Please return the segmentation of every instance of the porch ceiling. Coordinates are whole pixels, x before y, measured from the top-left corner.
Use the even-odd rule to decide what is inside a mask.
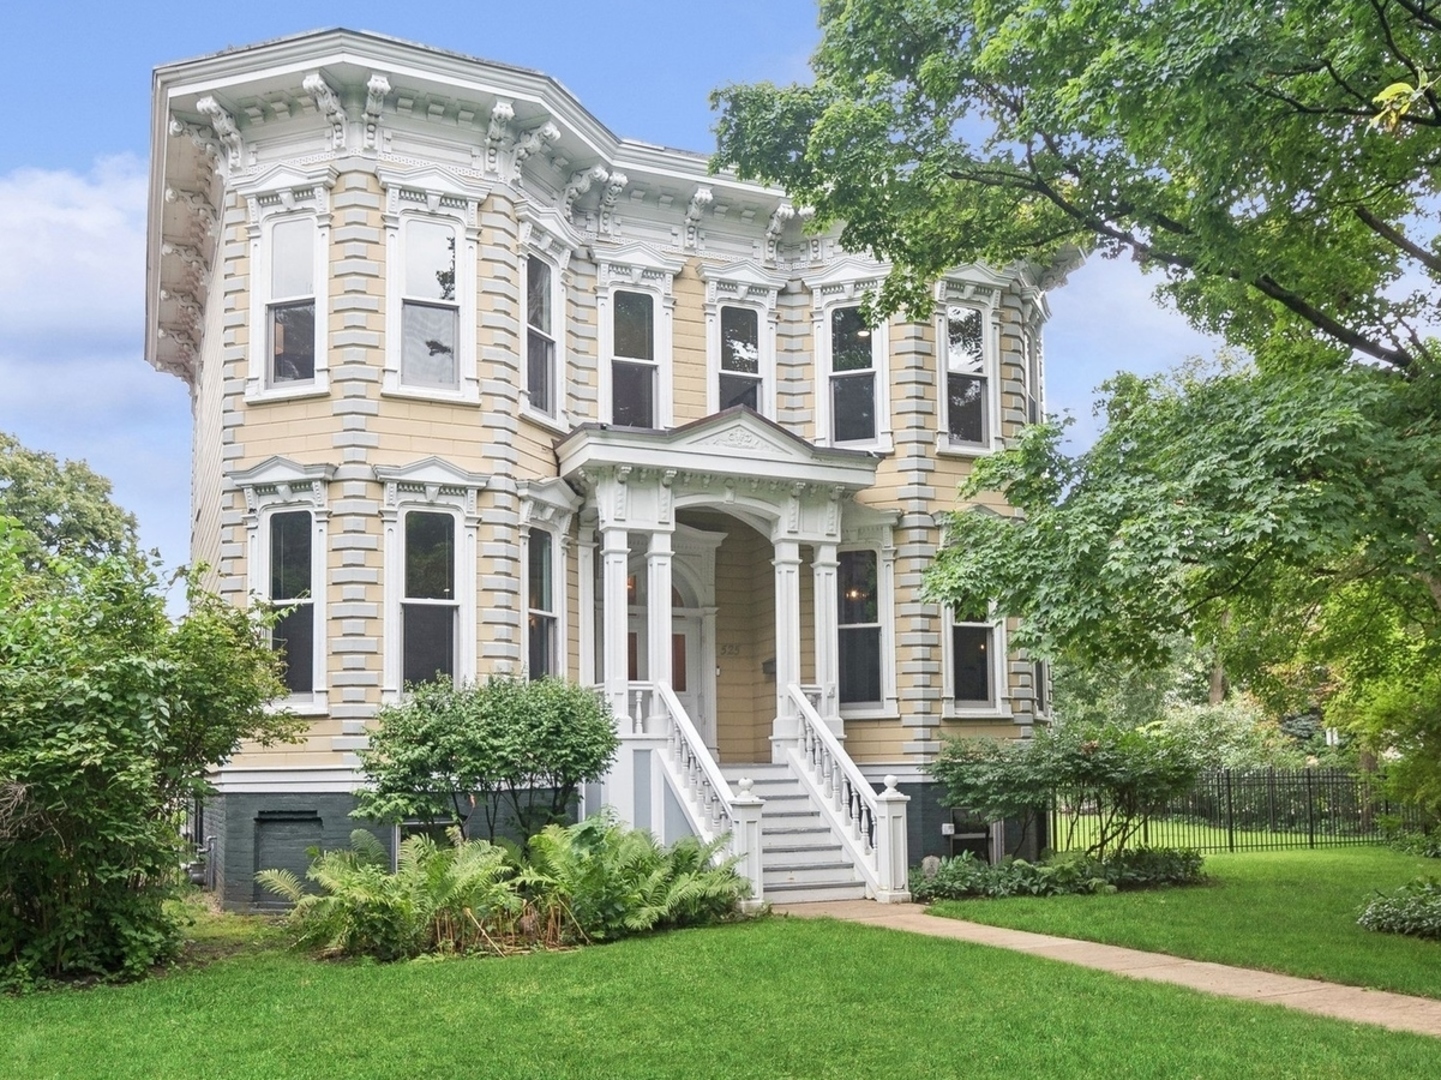
[[[667,431],[623,428],[591,423],[580,425],[556,444],[560,476],[582,480],[587,469],[627,467],[673,471],[678,478],[683,476],[807,484],[853,493],[873,486],[879,458],[866,451],[819,447],[741,405]]]

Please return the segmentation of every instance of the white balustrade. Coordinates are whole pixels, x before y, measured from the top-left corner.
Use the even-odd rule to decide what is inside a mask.
[[[798,744],[789,754],[802,782],[841,838],[877,900],[884,902],[909,901],[906,807],[909,798],[896,790],[897,778],[889,774],[884,780],[884,791],[877,794],[815,708],[813,694],[819,698],[819,688],[790,685],[787,691],[801,718]]]

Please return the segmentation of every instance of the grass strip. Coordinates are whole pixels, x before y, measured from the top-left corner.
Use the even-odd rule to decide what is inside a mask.
[[[1368,931],[1355,924],[1357,909],[1377,890],[1388,891],[1420,875],[1441,873],[1439,862],[1380,848],[1353,848],[1207,855],[1205,868],[1211,882],[1205,886],[1106,895],[939,902],[930,911],[942,916],[1353,985],[1441,998],[1441,943]]]
[[[679,932],[566,953],[387,965],[319,963],[268,946],[141,984],[0,1000],[0,1075],[35,1079],[71,1077],[262,1078],[315,1077],[852,1077],[865,1075],[1082,1078],[1203,1077],[1415,1078],[1435,1068],[1437,1041],[1129,980],[1000,950],[835,922],[773,919],[742,925]]]

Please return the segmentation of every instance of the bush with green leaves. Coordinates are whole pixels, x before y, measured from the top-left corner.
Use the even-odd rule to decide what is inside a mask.
[[[305,877],[320,891],[307,891],[298,877],[289,870],[267,869],[257,874],[257,881],[269,891],[294,905],[287,919],[296,933],[296,945],[330,956],[366,956],[386,961],[437,953],[502,952],[524,907],[513,882],[514,869],[505,850],[482,840],[465,840],[457,829],[449,830],[450,844],[439,844],[426,834],[407,837],[398,848],[395,872],[391,871],[389,853],[373,834],[359,828],[351,833],[351,849],[315,853]]]
[[[137,976],[173,953],[180,931],[163,907],[177,883],[180,857],[175,810],[206,789],[205,770],[227,758],[246,737],[269,742],[294,734],[296,718],[266,710],[267,701],[283,694],[264,614],[242,611],[201,590],[191,576],[189,613],[176,624],[167,616],[165,594],[153,570],[135,555],[114,555],[90,561],[48,553],[23,531],[0,518],[0,985],[25,986],[56,977],[103,975]]]
[[[1357,919],[1359,925],[1371,930],[1441,940],[1441,879],[1434,877],[1421,877],[1388,894],[1378,894],[1363,907]]]
[[[934,878],[913,870],[909,887],[916,902],[977,897],[1046,896],[1101,893],[1194,884],[1204,880],[1201,853],[1191,849],[1140,848],[1114,853],[1103,859],[1087,857],[1064,858],[1045,863],[1011,860],[990,866],[970,852],[942,861]]]
[[[567,828],[552,824],[532,839],[526,854],[513,845],[465,839],[457,828],[448,829],[448,846],[419,834],[402,841],[393,873],[384,847],[368,831],[354,830],[349,850],[314,852],[306,877],[318,891],[309,891],[293,872],[270,869],[257,874],[259,884],[294,906],[289,917],[298,945],[328,956],[364,956],[386,961],[431,954],[504,953],[521,949],[598,942],[646,931],[707,924],[733,914],[751,887],[734,869],[734,859],[715,861],[721,842],[705,844],[688,837],[664,848],[647,831],[625,828],[610,814],[598,814]]]
[[[599,941],[645,931],[706,924],[730,915],[750,892],[750,884],[735,871],[735,858],[714,862],[724,840],[703,844],[693,837],[682,838],[668,848],[660,845],[648,831],[624,827],[610,813],[599,813],[567,828],[552,824],[529,841],[527,864],[518,879],[531,901],[549,939],[564,941]]]
[[[357,817],[389,822],[419,820],[430,824],[456,822],[468,836],[476,831],[467,822],[477,810],[492,841],[506,811],[522,835],[529,835],[550,824],[566,820],[581,784],[601,778],[614,760],[619,741],[608,704],[587,688],[551,677],[533,681],[494,677],[484,682],[457,687],[446,681],[414,684],[404,700],[381,708],[368,748],[359,752],[368,785],[358,795]]]
[[[1150,816],[1193,786],[1200,768],[1197,758],[1183,740],[1164,730],[1127,728],[1117,725],[1072,724],[1038,731],[1032,738],[1013,740],[966,739],[946,741],[929,771],[944,785],[943,804],[961,808],[985,820],[1016,820],[1023,833],[1054,804],[1061,812],[1068,830],[1076,828],[1083,815],[1095,817],[1093,841],[1086,853],[1099,857],[1126,849],[1142,831]]]

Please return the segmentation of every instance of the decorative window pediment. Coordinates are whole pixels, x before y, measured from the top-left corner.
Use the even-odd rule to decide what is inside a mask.
[[[408,501],[447,505],[463,510],[468,519],[476,519],[476,494],[488,485],[489,476],[464,470],[436,456],[431,456],[405,466],[374,466],[373,471],[377,480],[385,486],[384,508],[386,513],[393,514],[401,503]]]
[[[314,465],[303,465],[281,456],[273,456],[251,468],[230,473],[230,478],[245,494],[248,510],[252,515],[263,508],[275,505],[303,505],[322,511],[326,509],[328,485],[335,472],[335,466],[326,464]]]

